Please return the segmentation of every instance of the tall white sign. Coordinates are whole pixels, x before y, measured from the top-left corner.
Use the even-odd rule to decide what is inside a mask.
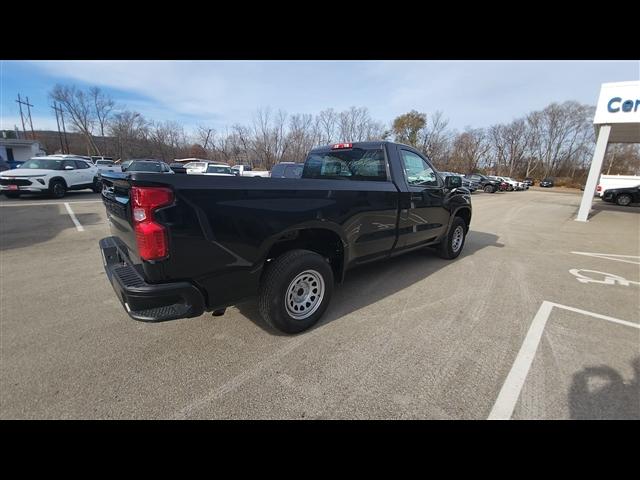
[[[631,81],[627,82],[606,83],[602,84],[593,124],[640,123],[640,81]]]

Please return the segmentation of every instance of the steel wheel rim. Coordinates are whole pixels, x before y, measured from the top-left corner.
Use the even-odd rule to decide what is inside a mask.
[[[288,315],[297,320],[303,320],[314,314],[322,303],[325,291],[325,285],[322,275],[318,272],[314,270],[305,270],[296,276],[290,283],[285,293],[285,303]]]
[[[630,204],[631,203],[631,199],[629,196],[625,195],[619,197],[618,202],[620,205],[625,206]]]
[[[457,226],[454,230],[452,238],[452,251],[457,252],[461,247],[464,236],[464,232],[462,226]]]

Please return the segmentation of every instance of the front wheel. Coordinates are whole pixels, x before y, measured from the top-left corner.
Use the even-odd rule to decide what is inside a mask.
[[[466,237],[467,227],[465,221],[460,217],[455,217],[447,234],[438,246],[438,253],[441,258],[448,259],[453,259],[460,255],[463,248]]]
[[[299,333],[311,327],[321,318],[329,304],[332,295],[334,281],[333,272],[329,263],[320,255],[311,251],[299,249],[287,252],[274,260],[269,264],[261,282],[259,294],[259,310],[265,322],[275,329],[291,334]]]
[[[494,187],[490,185],[486,185],[484,188],[484,192],[489,193],[495,193],[495,189]]]
[[[60,180],[55,180],[53,181],[52,181],[49,188],[50,188],[51,195],[55,198],[62,198],[65,196],[66,192],[66,185]]]

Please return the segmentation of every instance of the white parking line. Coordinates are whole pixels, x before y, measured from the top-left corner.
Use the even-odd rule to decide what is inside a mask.
[[[638,265],[640,265],[640,256],[599,253],[583,252],[572,251],[571,253],[581,255],[604,259],[608,260],[615,261],[623,262]],[[633,259],[635,260],[628,260]]]
[[[0,203],[0,207],[16,207],[29,206],[52,205],[72,204],[79,203],[77,204],[84,203],[101,203],[103,200],[86,200],[84,201],[62,202],[49,202],[27,203],[3,203],[5,202]]]
[[[76,227],[77,231],[81,232],[85,230],[76,217],[68,202],[65,202],[64,204],[67,211]]]
[[[488,418],[490,420],[507,420],[511,418],[541,339],[543,332],[552,310],[555,307],[609,321],[626,326],[640,329],[640,324],[634,323],[572,307],[550,302],[544,300],[533,320],[531,325],[514,363],[502,387]]]

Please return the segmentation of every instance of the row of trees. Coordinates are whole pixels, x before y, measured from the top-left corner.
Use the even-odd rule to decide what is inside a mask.
[[[118,158],[149,157],[170,161],[175,158],[190,157],[207,158],[232,164],[247,163],[256,167],[269,169],[280,161],[304,161],[306,152],[314,146],[344,141],[393,140],[411,145],[429,155],[439,169],[464,173],[479,171],[487,173],[517,177],[533,176],[539,178],[549,176],[571,178],[578,182],[583,181],[595,144],[595,136],[592,122],[594,107],[573,101],[551,104],[541,110],[532,112],[507,124],[499,124],[486,128],[466,128],[461,132],[451,129],[443,112],[424,113],[413,110],[397,117],[388,128],[381,122],[374,120],[366,107],[352,107],[346,111],[325,110],[315,115],[307,114],[289,115],[281,110],[259,109],[248,125],[236,124],[221,131],[202,126],[189,136],[181,125],[174,121],[155,122],[138,113],[117,107],[114,101],[96,86],[85,90],[71,86],[55,85],[50,97],[61,105],[75,130],[84,138],[87,154],[110,155]],[[640,152],[636,145],[611,145],[605,160],[605,170],[609,173],[636,173],[640,167]]]

